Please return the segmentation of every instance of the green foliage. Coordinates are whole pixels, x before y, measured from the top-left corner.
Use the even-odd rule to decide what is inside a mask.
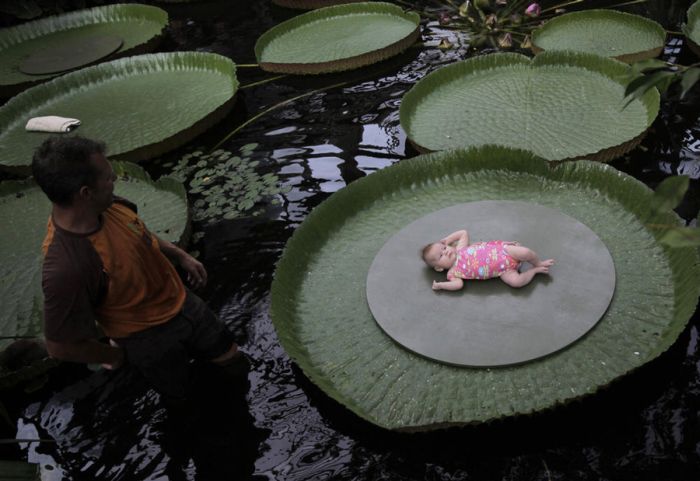
[[[660,242],[672,248],[695,247],[700,245],[700,229],[687,227],[684,228],[680,227],[670,227],[663,235],[660,239]]]
[[[654,193],[652,200],[652,207],[655,212],[661,212],[666,210],[675,209],[682,200],[689,186],[689,176],[673,176],[665,179],[660,183]]]
[[[188,192],[193,198],[194,220],[207,224],[224,219],[229,220],[247,216],[257,216],[263,212],[263,201],[268,198],[288,191],[279,185],[279,178],[274,173],[262,173],[258,171],[259,161],[251,161],[252,153],[258,144],[248,144],[239,149],[239,155],[234,155],[230,152],[222,149],[207,153],[198,150],[187,154],[174,164],[164,164],[164,166],[173,168],[172,174],[186,185]],[[277,199],[271,199],[273,204],[278,203]]]
[[[676,65],[672,65],[659,60],[652,59],[636,63],[632,67],[632,74],[625,90],[625,95],[628,99],[628,103],[643,96],[648,91],[654,88],[658,89],[661,94],[665,93],[669,88],[673,84],[680,81],[680,97],[682,100],[700,79],[700,64],[694,64],[687,67]]]

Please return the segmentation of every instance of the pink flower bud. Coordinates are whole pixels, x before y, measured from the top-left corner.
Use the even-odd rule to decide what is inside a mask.
[[[541,12],[541,8],[539,4],[537,3],[532,3],[526,8],[525,13],[527,16],[531,17],[535,17],[539,16]]]

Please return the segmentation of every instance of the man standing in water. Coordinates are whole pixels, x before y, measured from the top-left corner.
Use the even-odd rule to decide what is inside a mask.
[[[186,397],[191,358],[209,361],[238,376],[245,371],[247,361],[225,327],[199,297],[185,288],[172,262],[181,267],[194,289],[206,284],[207,274],[203,265],[183,250],[151,233],[136,214],[136,206],[128,201],[113,196],[115,174],[105,155],[105,144],[81,137],[56,137],[45,140],[34,154],[32,165],[33,177],[53,204],[47,234],[42,247],[44,258],[42,280],[44,296],[44,332],[48,354],[60,360],[89,363],[101,363],[110,370],[127,363],[135,367],[162,395],[170,406],[181,406]],[[98,341],[95,320],[110,339],[109,345]]]

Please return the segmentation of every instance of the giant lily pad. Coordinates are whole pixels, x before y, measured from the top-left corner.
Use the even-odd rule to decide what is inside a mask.
[[[24,131],[28,118],[47,115],[57,115],[80,119],[82,123],[77,132],[81,135],[106,141],[112,158],[123,160],[141,160],[153,157],[183,144],[208,128],[229,112],[238,86],[233,61],[215,54],[183,52],[179,53],[153,54],[116,60],[68,74],[26,91],[12,99],[0,109],[0,168],[27,171],[34,150],[49,134]]]
[[[0,332],[3,336],[36,335],[41,334],[41,245],[46,233],[46,226],[51,207],[50,203],[38,186],[28,181],[7,181],[0,184],[0,215],[5,225],[0,241],[0,305],[4,306],[0,312]],[[133,164],[116,162],[112,165],[120,180],[115,184],[115,194],[126,198],[137,204],[140,214],[153,233],[172,242],[185,243],[189,232],[188,206],[184,187],[180,182],[168,177],[162,178],[155,182],[139,167]]]
[[[381,2],[367,2],[342,5],[319,9],[293,18],[274,27],[263,34],[258,40],[255,47],[256,56],[261,68],[268,71],[297,74],[315,74],[353,69],[381,61],[397,54],[409,47],[420,36],[419,17],[418,13],[407,13],[397,6]]]
[[[122,38],[124,42],[112,58],[128,56],[148,52],[156,48],[161,38],[163,30],[168,23],[168,16],[166,12],[156,7],[137,4],[120,4],[81,10],[30,22],[0,31],[0,96],[11,96],[31,86],[51,78],[62,72],[44,75],[29,75],[20,71],[19,66],[24,59],[34,54],[61,44],[79,42],[84,38],[99,36],[116,36]]]
[[[444,67],[421,80],[404,96],[400,109],[401,124],[414,144],[420,149],[433,151],[492,144],[522,148],[551,161],[579,158],[607,161],[619,156],[635,147],[641,140],[658,113],[660,100],[657,89],[649,90],[641,99],[628,102],[624,95],[630,67],[620,62],[591,54],[571,52],[544,52],[531,60],[523,55],[508,53],[486,55]]]
[[[567,50],[585,52],[615,58],[624,62],[631,63],[658,56],[663,49],[666,33],[662,26],[651,20],[637,15],[611,10],[588,10],[561,15],[550,20],[533,32],[532,39],[533,51]]]
[[[657,242],[663,232],[650,230],[649,224],[679,225],[680,219],[670,210],[654,214],[649,204],[654,193],[640,182],[604,164],[586,161],[551,164],[526,152],[488,146],[480,149],[432,154],[407,160],[359,180],[333,195],[313,211],[292,236],[279,263],[272,288],[272,318],[283,347],[315,384],[361,417],[382,427],[399,430],[426,430],[536,412],[588,395],[660,355],[675,341],[695,309],[700,287],[699,257],[695,248],[669,249]],[[455,367],[426,359],[398,345],[383,332],[371,316],[364,293],[369,266],[388,238],[418,218],[452,205],[483,200],[526,201],[555,209],[587,225],[608,246],[617,274],[616,291],[607,313],[586,336],[564,350],[525,364],[494,369]],[[468,227],[455,218],[455,228]]]
[[[683,28],[683,32],[685,35],[688,42],[688,46],[700,57],[700,1],[696,1],[689,9],[687,13],[688,22]]]

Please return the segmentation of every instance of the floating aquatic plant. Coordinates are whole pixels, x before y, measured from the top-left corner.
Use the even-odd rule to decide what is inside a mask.
[[[239,156],[220,148],[208,154],[200,150],[186,154],[177,162],[164,164],[164,166],[174,168],[172,174],[186,184],[188,192],[195,200],[192,204],[194,209],[193,219],[207,224],[224,219],[229,220],[247,216],[260,215],[264,210],[263,201],[286,191],[284,187],[280,186],[278,176],[272,173],[262,173],[258,171],[259,161],[250,160],[257,144],[245,144],[239,151]],[[271,203],[276,204],[279,200],[272,198]],[[202,235],[195,234],[195,241]]]

